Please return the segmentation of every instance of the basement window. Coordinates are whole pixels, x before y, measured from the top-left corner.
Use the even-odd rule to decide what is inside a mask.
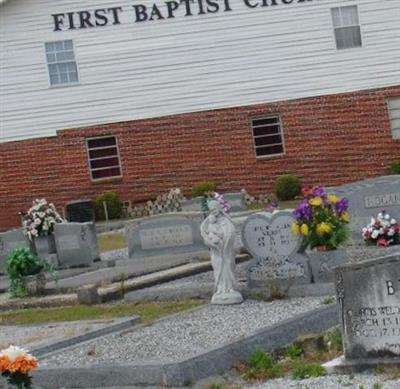
[[[393,139],[400,139],[400,96],[398,97],[393,97],[388,99],[388,108],[392,134]]]
[[[110,178],[115,178],[122,177],[122,171],[117,140],[115,136],[107,136],[103,137],[100,137],[88,139],[86,141],[90,174],[93,181]]]
[[[283,138],[281,121],[279,116],[275,115],[276,116],[267,116],[252,118],[252,128],[255,151],[257,157],[262,157],[279,155],[284,154],[284,143]]]
[[[343,7],[336,7],[331,9],[332,19],[336,42],[336,46],[338,50],[358,47],[362,47],[361,32],[359,21],[358,8],[357,6],[345,6]]]
[[[72,40],[64,40],[66,41],[49,42],[45,44],[46,57],[47,61],[49,75],[50,85],[53,86],[65,85],[78,83],[78,74],[77,65],[75,60],[74,49]]]

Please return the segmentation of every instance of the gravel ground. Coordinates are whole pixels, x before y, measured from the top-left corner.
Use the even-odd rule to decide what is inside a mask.
[[[110,324],[114,321],[110,319],[111,320],[99,320],[87,321],[54,323],[48,324],[37,325],[0,326],[0,350],[7,348],[10,345],[17,345],[25,348],[32,349],[48,343],[57,341],[84,334],[90,331],[94,330]]]
[[[50,357],[42,362],[42,366],[55,366],[59,365],[78,366],[93,364],[120,364],[156,362],[173,362],[199,354],[247,336],[262,328],[272,325],[289,318],[316,308],[322,305],[323,298],[304,298],[302,299],[280,300],[267,303],[248,300],[238,306],[213,306],[209,305],[198,310],[182,313],[157,322],[150,326],[131,331],[110,335],[91,341],[80,346]]]
[[[269,381],[251,386],[245,386],[246,389],[343,389],[400,389],[400,380],[387,380],[388,377],[370,374],[357,374],[352,376],[346,375],[329,375],[329,376],[303,380],[279,379]]]

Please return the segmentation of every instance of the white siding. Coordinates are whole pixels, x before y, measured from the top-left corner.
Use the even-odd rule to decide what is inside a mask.
[[[6,141],[55,135],[57,130],[188,112],[368,89],[400,84],[400,0],[315,0],[311,2],[252,9],[246,8],[242,0],[231,0],[232,11],[205,15],[184,17],[182,13],[174,19],[135,23],[131,4],[143,3],[149,5],[153,1],[55,0],[13,0],[0,7],[1,50],[1,116],[0,141]],[[79,85],[50,89],[43,42],[73,38],[80,79]],[[126,10],[121,15],[121,25],[101,27],[91,29],[54,32],[51,14],[116,6],[121,6]],[[331,6],[359,5],[363,48],[336,51],[330,11]]]

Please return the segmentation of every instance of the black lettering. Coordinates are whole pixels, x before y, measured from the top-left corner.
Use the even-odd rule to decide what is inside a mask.
[[[68,15],[69,27],[70,30],[75,29],[76,29],[74,22],[74,12],[68,12],[67,15]]]
[[[54,24],[54,31],[62,31],[61,26],[63,26],[63,20],[59,18],[64,18],[65,16],[65,14],[53,14]]]
[[[164,19],[164,18],[161,13],[156,4],[153,4],[153,5],[149,20],[154,20],[154,17],[157,17],[157,20]]]
[[[113,15],[113,25],[117,25],[120,24],[119,16],[119,12],[122,12],[122,7],[112,7],[107,9],[108,13],[109,12],[111,11]]]
[[[230,6],[229,0],[224,0],[224,3],[225,7],[224,12],[231,11],[232,11],[231,7]]]
[[[198,0],[199,11],[198,15],[205,14],[207,13],[204,10],[203,0]]]
[[[142,22],[147,20],[148,19],[147,10],[146,6],[142,5],[134,5],[133,7],[135,10],[136,18],[136,22]]]
[[[207,11],[210,13],[214,13],[218,12],[219,8],[219,4],[215,1],[211,0],[206,0],[207,7]]]
[[[175,1],[166,1],[165,3],[167,7],[168,14],[168,18],[173,18],[175,17],[173,13],[175,13],[173,12],[179,8],[179,3]]]
[[[185,16],[191,16],[193,15],[191,11],[191,7],[190,5],[195,1],[193,0],[180,0],[180,4],[185,4],[186,13]]]
[[[96,11],[95,9],[94,15],[96,20],[95,22],[96,26],[106,26],[108,23],[108,19],[106,15],[104,15],[108,12],[104,9],[97,9]]]
[[[80,21],[80,28],[94,27],[90,20],[91,17],[90,12],[86,11],[79,11],[78,13]]]
[[[246,6],[250,8],[254,8],[258,7],[259,3],[258,5],[258,1],[256,4],[252,4],[251,5],[250,0],[244,0],[244,2],[246,5]]]
[[[396,291],[395,289],[392,281],[386,281],[387,291],[388,295],[394,295]]]
[[[293,0],[283,0],[281,1],[285,4],[289,4],[293,2]]]

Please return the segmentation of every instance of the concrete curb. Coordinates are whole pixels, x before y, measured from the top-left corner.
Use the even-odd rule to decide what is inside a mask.
[[[116,320],[115,321],[117,322],[110,325],[106,325],[102,327],[84,334],[73,337],[67,339],[46,344],[30,351],[37,357],[41,357],[51,353],[92,339],[106,335],[111,333],[120,331],[138,324],[141,322],[141,318],[138,316],[134,316],[132,317]]]
[[[258,331],[251,336],[209,351],[186,360],[168,364],[144,364],[117,366],[104,365],[90,366],[82,368],[40,368],[33,375],[34,383],[40,386],[55,388],[82,388],[104,386],[161,385],[168,386],[185,386],[189,382],[194,382],[207,377],[225,372],[232,367],[234,363],[248,359],[251,353],[258,349],[274,350],[292,342],[299,336],[310,333],[318,333],[339,324],[339,315],[337,305],[332,305],[311,311]]]

